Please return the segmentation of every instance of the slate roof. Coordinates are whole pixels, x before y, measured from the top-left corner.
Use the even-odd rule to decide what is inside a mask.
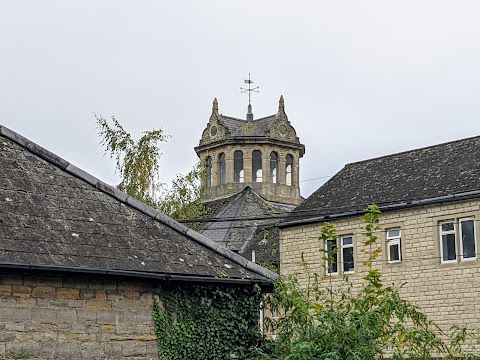
[[[289,218],[281,226],[293,225],[300,221],[305,222],[317,221],[321,217],[333,214],[339,215],[354,212],[362,211],[367,205],[375,203],[386,209],[416,206],[429,203],[436,203],[480,196],[480,136],[464,139],[349,164],[339,172],[310,196],[292,212]]]
[[[199,278],[207,281],[268,282],[275,274],[220,246],[216,243],[99,180],[64,160],[8,129],[0,125],[0,267],[20,267],[57,269],[69,271],[114,273],[138,276],[181,280]]]
[[[249,127],[244,126],[248,122],[245,120],[239,119],[222,115],[221,116],[222,120],[229,130],[231,134],[227,137],[262,137],[268,135],[268,129],[271,124],[276,121],[276,117],[277,116],[273,115],[258,119],[256,119],[251,122]]]
[[[269,262],[278,263],[279,232],[275,225],[284,219],[286,213],[292,210],[294,206],[269,202],[247,186],[243,190],[232,195],[203,203],[207,210],[205,217],[207,222],[202,223],[196,228],[201,234],[226,247],[250,259],[252,249],[258,254],[256,263]],[[266,230],[268,234],[268,241],[262,241]]]

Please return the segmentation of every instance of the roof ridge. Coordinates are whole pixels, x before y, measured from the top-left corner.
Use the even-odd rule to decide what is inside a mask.
[[[236,264],[268,279],[275,279],[279,276],[271,271],[256,264],[216,243],[212,240],[181,224],[175,220],[157,210],[130,196],[70,163],[64,159],[8,128],[0,124],[0,134],[10,140],[16,143],[46,161],[58,167],[76,177],[84,181],[121,202],[139,211],[157,221],[186,236],[197,243],[230,260]]]
[[[351,165],[363,163],[375,160],[392,157],[395,156],[424,150],[439,147],[462,142],[475,139],[480,138],[480,134],[475,136],[469,137],[445,142],[413,149],[402,151],[395,153],[380,156],[358,161],[353,162],[345,164],[344,168],[350,165]]]

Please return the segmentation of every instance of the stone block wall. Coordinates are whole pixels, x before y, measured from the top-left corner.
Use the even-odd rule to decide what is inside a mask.
[[[384,274],[384,284],[403,285],[401,295],[417,305],[444,330],[450,329],[452,325],[464,326],[480,335],[480,256],[472,260],[461,260],[457,246],[457,261],[453,263],[442,263],[440,253],[439,221],[448,220],[457,221],[461,218],[474,218],[477,252],[480,253],[480,201],[467,201],[412,209],[386,212],[381,215],[378,244],[383,250],[375,264]],[[318,250],[324,246],[319,239],[322,223],[283,228],[280,237],[280,266],[282,274],[298,274],[304,287],[308,281],[301,260],[302,254],[310,269],[322,275],[326,285],[331,277],[334,285],[343,280],[341,270],[338,275],[325,275],[323,254]],[[368,258],[368,250],[362,244],[365,239],[361,233],[362,223],[356,216],[335,221],[338,236],[354,235],[355,273],[347,275],[357,289],[362,283],[362,277],[365,273],[364,261]],[[398,263],[388,263],[386,248],[386,231],[390,228],[401,228],[402,261]],[[475,351],[480,354],[480,344],[474,339],[470,344]],[[361,250],[367,250],[367,254],[363,254]],[[457,244],[459,238],[457,229]]]
[[[155,283],[130,280],[121,280],[96,276],[87,276],[32,275],[25,273],[1,271],[0,276],[0,359],[10,359],[21,355],[29,359],[158,359],[156,339],[152,320],[153,298],[159,291],[159,287]]]
[[[220,147],[199,153],[201,163],[204,163],[209,155],[212,159],[212,169],[213,175],[211,187],[206,187],[202,195],[202,200],[206,201],[237,192],[242,190],[246,186],[250,186],[268,200],[276,202],[295,205],[299,205],[302,200],[300,193],[299,182],[299,168],[300,150],[274,144],[240,144]],[[260,150],[262,154],[262,182],[252,182],[252,154],[254,150]],[[243,154],[244,182],[240,183],[234,183],[234,151],[241,150]],[[278,154],[277,183],[270,183],[270,155],[273,150]],[[293,159],[292,180],[292,185],[286,185],[285,170],[285,159],[287,155],[291,155]],[[220,185],[220,171],[219,158],[221,153],[224,153],[226,157],[226,184]]]

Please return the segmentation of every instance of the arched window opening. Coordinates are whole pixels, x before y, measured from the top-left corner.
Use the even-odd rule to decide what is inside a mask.
[[[208,156],[205,163],[206,179],[206,187],[211,187],[212,185],[212,158],[209,156]]]
[[[273,183],[277,183],[277,178],[278,160],[278,156],[276,152],[271,152],[270,159],[270,182]]]
[[[220,183],[221,185],[226,183],[226,167],[225,154],[223,153],[221,153],[219,157],[219,161],[220,179]]]
[[[252,181],[255,182],[262,182],[262,156],[261,151],[257,150],[254,150],[252,156]]]
[[[234,153],[234,182],[244,182],[244,170],[243,155],[242,151],[238,150],[237,149]]]
[[[289,153],[286,157],[286,165],[285,169],[286,181],[286,185],[292,185],[292,178],[293,162],[293,158]]]

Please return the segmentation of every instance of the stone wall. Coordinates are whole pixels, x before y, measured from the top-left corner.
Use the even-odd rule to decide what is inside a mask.
[[[384,273],[384,284],[404,285],[401,290],[403,297],[415,303],[444,330],[450,329],[452,325],[466,326],[480,333],[480,257],[468,261],[460,259],[458,246],[459,238],[457,229],[457,260],[453,263],[442,263],[440,253],[439,221],[450,220],[457,221],[462,218],[471,217],[475,218],[475,229],[477,250],[479,254],[480,234],[479,211],[480,201],[469,201],[398,211],[385,212],[381,216],[380,225],[383,229],[400,228],[402,233],[402,261],[398,263],[388,263],[386,252],[386,230],[380,230],[378,243],[382,248],[382,253],[375,265]],[[343,275],[340,270],[339,275],[325,275],[323,253],[318,251],[325,246],[319,240],[320,229],[324,224],[318,223],[282,229],[280,239],[280,258],[282,274],[298,273],[304,286],[307,281],[301,262],[302,254],[312,270],[322,274],[325,281],[331,276],[334,284],[340,282]],[[365,270],[363,263],[369,255],[361,253],[363,239],[360,230],[362,223],[356,216],[335,221],[338,235],[354,235],[355,272],[348,275],[355,287],[360,286]],[[480,353],[480,345],[473,341],[471,343],[477,353]]]
[[[212,186],[205,188],[201,199],[205,201],[234,193],[240,191],[248,185],[268,200],[281,203],[296,205],[300,204],[302,199],[300,194],[299,179],[299,168],[300,150],[272,144],[238,144],[219,147],[199,153],[200,161],[204,164],[209,155],[212,159]],[[262,154],[262,182],[252,182],[252,154],[254,150],[259,150]],[[234,182],[234,151],[241,150],[243,154],[244,182],[240,183]],[[271,183],[270,176],[270,155],[272,151],[278,153],[277,183]],[[286,185],[286,164],[285,160],[287,155],[291,155],[293,159],[292,180],[292,185]],[[221,153],[224,153],[226,158],[226,184],[220,184],[220,170],[219,159]]]
[[[88,277],[82,276],[32,275],[1,271],[0,276],[0,359],[11,359],[22,355],[29,359],[157,359],[157,347],[152,318],[153,296],[159,292],[159,286],[149,282],[105,278],[94,275]]]

